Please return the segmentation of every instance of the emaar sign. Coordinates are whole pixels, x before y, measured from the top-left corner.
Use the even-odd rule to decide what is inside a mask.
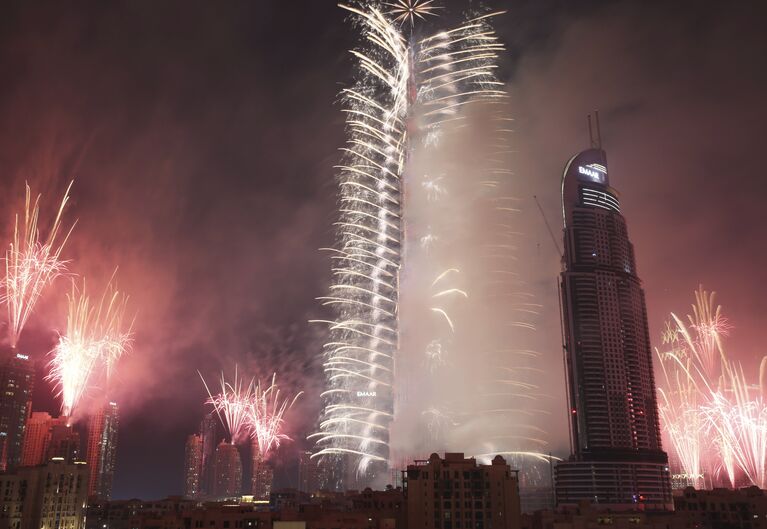
[[[376,397],[377,393],[374,391],[357,391],[356,395],[358,396],[356,397]]]
[[[585,166],[578,166],[578,173],[588,177],[595,182],[604,183],[607,171],[605,166],[597,163],[593,163]]]

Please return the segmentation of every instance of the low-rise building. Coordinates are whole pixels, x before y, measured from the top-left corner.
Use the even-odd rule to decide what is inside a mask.
[[[407,467],[405,486],[408,527],[423,529],[519,529],[521,519],[518,475],[501,456],[496,456],[490,465],[479,465],[474,458],[466,458],[460,453],[446,453],[444,459],[435,453],[427,461],[419,461]]]
[[[83,529],[87,502],[88,469],[84,462],[69,463],[60,458],[55,458],[47,463],[31,467],[20,467],[15,472],[0,474],[0,529],[34,529],[45,528],[70,529]]]

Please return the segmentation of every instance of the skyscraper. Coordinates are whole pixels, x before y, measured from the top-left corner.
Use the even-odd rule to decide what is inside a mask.
[[[191,434],[187,439],[185,447],[184,486],[184,496],[188,498],[195,499],[200,498],[202,493],[201,489],[202,467],[202,439],[200,435],[196,434]]]
[[[671,510],[672,504],[667,455],[662,450],[644,293],[636,269],[634,254],[616,190],[610,187],[605,152],[600,148],[591,148],[573,157],[566,166],[562,184],[565,252],[561,286],[572,456],[556,468],[557,504],[570,504],[585,500],[613,508],[630,508],[652,510]]]
[[[97,412],[89,418],[88,429],[87,461],[90,473],[88,492],[89,496],[94,496],[100,499],[110,500],[116,461],[117,437],[119,420],[118,419],[118,405],[113,402],[108,402],[99,408]]]
[[[447,12],[425,3],[411,9],[391,2],[372,2],[356,7],[342,6],[350,11],[362,38],[354,52],[356,81],[342,92],[348,137],[338,169],[339,195],[335,245],[329,250],[334,282],[320,301],[331,309],[328,338],[321,353],[326,381],[318,430],[309,436],[315,443],[313,456],[321,461],[332,488],[360,488],[384,485],[390,478],[389,468],[399,468],[415,454],[430,453],[435,447],[462,446],[476,455],[502,452],[529,453],[537,448],[528,428],[519,428],[519,413],[506,412],[536,399],[531,385],[519,385],[513,395],[506,380],[498,381],[497,370],[521,371],[518,352],[528,350],[527,339],[515,336],[535,331],[528,315],[537,315],[536,306],[520,288],[513,266],[518,238],[513,175],[508,167],[510,120],[505,114],[503,82],[496,77],[498,59],[504,48],[492,26],[496,14],[471,7],[456,27],[447,26],[440,18],[425,17]],[[472,394],[472,398],[458,398],[458,391]],[[481,396],[473,389],[482,385]]]
[[[214,467],[215,451],[220,439],[219,434],[218,418],[214,412],[209,412],[202,420],[200,426],[200,434],[202,446],[201,478],[200,491],[203,496],[209,496],[213,494],[215,478]]]
[[[273,470],[269,463],[265,461],[260,451],[257,440],[253,440],[251,445],[252,451],[252,465],[251,488],[251,492],[255,500],[268,500],[272,489],[273,477]]]
[[[241,495],[242,491],[242,466],[240,454],[238,449],[235,445],[222,441],[216,449],[214,460],[214,485],[213,496],[216,498],[227,498]]]
[[[27,420],[30,414],[34,377],[34,370],[27,356],[16,352],[16,349],[7,349],[1,353],[0,366],[0,470],[11,470],[20,464]]]

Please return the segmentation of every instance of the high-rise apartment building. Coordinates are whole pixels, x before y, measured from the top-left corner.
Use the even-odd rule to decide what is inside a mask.
[[[11,470],[21,463],[23,444],[27,420],[31,412],[31,403],[34,380],[34,369],[27,356],[19,353],[14,349],[6,349],[0,353],[0,470]]]
[[[33,412],[27,422],[24,440],[21,463],[22,466],[33,466],[45,463],[55,457],[62,458],[69,463],[80,459],[80,440],[79,433],[68,423],[69,418],[65,416],[54,418],[47,412]]]
[[[27,422],[25,432],[21,462],[21,466],[33,466],[41,464],[46,461],[46,456],[49,444],[52,424],[54,420],[48,412],[32,412],[30,417]]]
[[[618,193],[610,186],[605,152],[600,148],[592,148],[573,157],[566,166],[562,184],[565,250],[561,286],[572,456],[556,468],[556,491],[558,504],[573,504],[585,500],[611,508],[667,510],[673,509],[667,455],[662,450],[644,293],[636,269],[634,252],[621,211]]]
[[[211,412],[202,419],[200,426],[200,434],[202,445],[201,484],[200,484],[202,496],[210,496],[213,494],[215,479],[214,464],[216,447],[221,439],[219,431],[219,421],[215,412]]]
[[[261,454],[257,441],[253,439],[252,446],[252,464],[251,487],[251,492],[255,500],[263,501],[269,499],[272,488],[273,478],[273,470],[270,464],[266,462]]]
[[[116,463],[117,437],[119,421],[117,403],[109,402],[102,406],[89,418],[88,431],[87,460],[90,474],[88,488],[88,494],[99,499],[110,499]]]
[[[202,439],[200,435],[196,434],[191,434],[187,439],[185,447],[184,486],[184,497],[192,499],[196,499],[202,496],[201,484],[202,474]]]
[[[237,446],[223,441],[216,448],[214,459],[214,483],[213,496],[216,498],[224,498],[240,496],[242,492],[242,466],[240,454]]]
[[[518,476],[501,456],[496,456],[489,465],[478,465],[474,458],[466,458],[460,453],[446,453],[444,459],[433,453],[427,461],[418,461],[407,467],[405,485],[408,527],[427,529],[518,529],[521,524],[521,517]]]

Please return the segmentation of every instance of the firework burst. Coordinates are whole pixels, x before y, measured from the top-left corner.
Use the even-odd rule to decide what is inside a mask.
[[[749,384],[741,366],[727,357],[721,338],[727,335],[730,325],[715,302],[715,295],[700,288],[696,293],[696,303],[686,322],[673,314],[662,339],[669,350],[658,354],[663,377],[661,386],[658,390],[660,395],[659,409],[664,430],[679,461],[680,470],[695,487],[705,486],[704,476],[724,473],[730,485],[735,486],[740,475],[756,486],[764,488],[767,484],[767,408],[761,386],[767,365],[764,358],[761,365],[759,384]]]
[[[66,271],[66,262],[61,260],[60,255],[75,224],[61,237],[59,237],[64,210],[69,198],[70,183],[65,193],[46,239],[41,241],[39,227],[40,194],[33,201],[30,186],[26,185],[25,207],[22,223],[17,213],[15,220],[13,240],[6,251],[5,266],[6,272],[3,284],[2,301],[6,302],[10,345],[14,348],[25,325],[45,287]]]
[[[399,0],[395,2],[385,2],[385,5],[389,7],[389,13],[393,16],[395,21],[401,24],[408,22],[411,26],[415,23],[416,19],[420,19],[425,20],[426,15],[436,16],[435,11],[442,8],[434,5],[434,0]]]
[[[235,368],[234,380],[230,383],[226,382],[224,373],[221,374],[220,385],[221,389],[219,393],[213,394],[199,371],[197,371],[209,396],[206,404],[212,405],[222,423],[226,428],[230,436],[231,444],[240,444],[248,438],[250,426],[250,412],[253,400],[254,390],[253,380],[246,385],[243,379],[238,376],[237,368]]]
[[[276,382],[276,374],[274,374],[268,387],[262,388],[261,383],[256,384],[252,393],[252,398],[249,409],[248,422],[252,439],[258,444],[260,454],[266,460],[272,450],[278,448],[282,442],[291,440],[289,436],[283,432],[286,412],[290,410],[303,392],[299,392],[292,398],[282,398]]]
[[[97,381],[101,374],[106,382],[112,375],[117,361],[130,346],[131,340],[131,330],[124,328],[124,316],[128,299],[125,295],[115,290],[111,279],[97,305],[93,304],[86,292],[84,280],[82,288],[78,288],[73,279],[71,290],[67,297],[67,306],[68,310],[66,332],[60,336],[49,363],[49,373],[46,378],[56,385],[58,394],[62,399],[62,415],[72,416],[81,399]]]

